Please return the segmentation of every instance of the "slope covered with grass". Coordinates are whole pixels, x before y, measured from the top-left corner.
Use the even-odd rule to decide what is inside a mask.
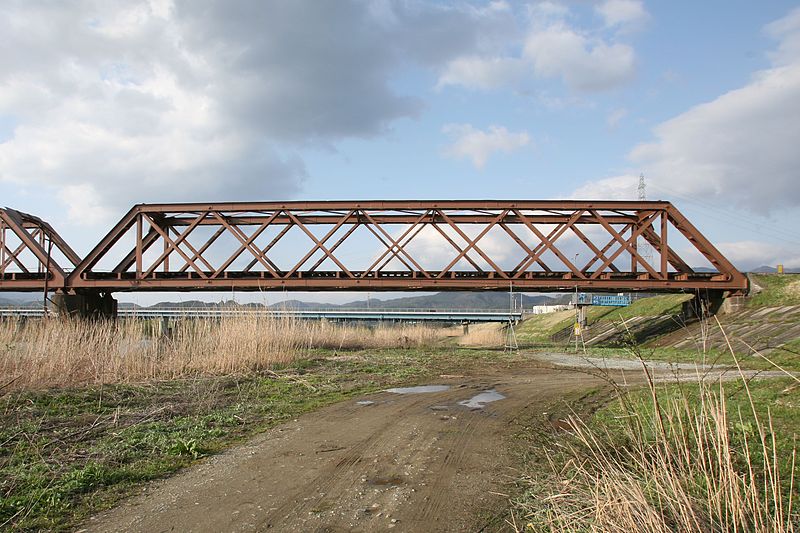
[[[635,301],[628,307],[610,307],[588,306],[586,310],[586,320],[589,325],[599,322],[619,322],[636,317],[648,317],[678,314],[682,303],[692,298],[691,294],[671,294],[643,298]],[[548,343],[553,335],[573,325],[576,319],[574,309],[559,312],[530,316],[517,327],[516,333],[519,340],[530,343]]]
[[[748,300],[748,306],[753,307],[767,307],[791,305],[800,305],[800,274],[749,274],[754,285],[751,296]]]

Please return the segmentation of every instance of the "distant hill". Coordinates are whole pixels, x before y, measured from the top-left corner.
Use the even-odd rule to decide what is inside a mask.
[[[370,298],[368,303],[367,298],[342,304],[336,304],[304,301],[293,299],[271,304],[269,308],[315,309],[322,308],[341,308],[346,309],[371,307],[375,308],[390,309],[406,308],[419,309],[507,309],[509,305],[509,293],[497,292],[443,292],[432,295],[427,295],[388,299]],[[569,302],[571,298],[569,294],[553,296],[540,295],[530,296],[516,292],[514,298],[517,303],[522,302],[523,307],[530,307],[536,305],[552,305]],[[162,308],[182,308],[227,306],[236,305],[234,301],[212,302],[207,302],[195,300],[189,300],[181,302],[160,302],[149,307],[153,309]],[[260,303],[242,304],[251,307],[263,307]]]
[[[770,266],[763,265],[754,269],[750,270],[750,272],[757,273],[777,273],[777,268]],[[785,268],[784,271],[786,273],[800,273],[800,268]]]
[[[42,295],[34,293],[16,293],[11,292],[7,293],[3,293],[0,297],[0,306],[9,307],[40,307],[42,304]]]
[[[386,300],[376,299],[370,299],[370,306],[390,309],[395,308],[457,309],[507,309],[509,305],[509,294],[502,292],[490,292],[444,292],[431,295],[398,298]],[[571,295],[560,295],[553,297],[542,295],[530,296],[517,292],[514,297],[517,302],[521,302],[524,307],[530,307],[534,305],[552,305],[571,300]],[[346,308],[365,307],[366,301],[362,300],[341,305]]]

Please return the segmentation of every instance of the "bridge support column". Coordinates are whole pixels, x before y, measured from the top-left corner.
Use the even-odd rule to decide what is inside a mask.
[[[685,320],[689,320],[700,319],[714,315],[720,312],[725,312],[725,305],[726,300],[724,291],[705,291],[688,300],[682,304],[682,314]]]
[[[57,293],[52,297],[53,306],[59,316],[72,316],[82,318],[97,318],[112,319],[116,318],[118,305],[116,300],[109,293],[99,292],[86,292],[74,294]]]

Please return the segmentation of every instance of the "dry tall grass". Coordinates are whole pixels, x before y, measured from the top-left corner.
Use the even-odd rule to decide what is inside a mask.
[[[262,369],[304,357],[314,348],[346,349],[361,348],[419,347],[434,345],[441,336],[440,331],[421,325],[381,325],[374,327],[346,325],[275,317],[268,314],[253,314],[220,319],[188,319],[175,322],[169,336],[161,335],[159,324],[151,321],[130,320],[92,322],[66,319],[38,321],[0,320],[0,389],[19,389],[99,383],[132,382],[206,374],[227,374]]]
[[[503,324],[489,323],[485,324],[477,324],[469,326],[469,331],[458,340],[458,344],[463,346],[486,347],[499,347],[505,345],[507,334]]]
[[[770,414],[757,406],[743,372],[734,386],[742,389],[747,397],[748,408],[732,417],[726,405],[725,388],[722,383],[710,384],[699,376],[696,387],[665,388],[655,385],[643,364],[649,386],[649,401],[631,402],[621,397],[621,415],[613,431],[607,426],[589,425],[577,418],[570,419],[571,436],[559,443],[561,450],[548,456],[555,476],[543,488],[540,480],[529,479],[531,485],[546,493],[521,502],[526,527],[514,529],[530,531],[693,532],[794,532],[799,519],[793,500],[795,495],[796,447],[789,457],[781,457]],[[781,461],[790,461],[790,473],[785,480],[781,475]]]

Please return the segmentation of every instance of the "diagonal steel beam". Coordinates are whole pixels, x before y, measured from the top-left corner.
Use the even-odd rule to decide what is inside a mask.
[[[226,230],[230,233],[243,245],[249,250],[256,260],[262,264],[272,275],[277,277],[278,275],[277,271],[271,267],[269,263],[264,258],[264,252],[258,249],[255,245],[247,242],[246,235],[234,224],[230,223],[216,211],[212,213],[212,214]],[[222,270],[216,270],[213,277],[216,278],[216,275]]]
[[[621,246],[604,261],[600,268],[591,275],[589,279],[595,279],[600,276],[605,269],[610,264],[620,255],[626,251],[636,258],[648,271],[655,279],[660,279],[660,274],[655,271],[641,256],[638,251],[633,248],[632,243],[652,224],[653,220],[657,217],[658,213],[653,210],[642,222],[642,223],[631,232],[631,236],[626,240],[609,225],[600,220],[603,225],[619,243]],[[595,216],[599,216],[596,212],[592,211]]]
[[[397,240],[393,239],[389,233],[378,223],[371,217],[367,211],[363,211],[363,216],[371,223],[366,225],[387,249],[387,251],[376,260],[365,270],[365,274],[370,273],[385,256],[388,251],[399,260],[411,271],[416,267],[420,272],[424,272],[427,278],[429,276],[425,270],[405,249],[409,241],[401,245],[400,243],[413,228],[419,224],[428,215],[424,212]],[[389,244],[383,241],[379,235],[373,230],[379,230],[389,242]],[[400,252],[413,264],[413,266],[399,257]]]
[[[276,211],[249,236],[243,241],[240,237],[241,244],[237,250],[217,269],[212,276],[212,278],[216,278],[238,258],[242,254],[245,249],[249,249],[254,255],[257,253],[263,257],[264,252],[258,249],[254,242],[269,226],[280,213]],[[238,232],[238,233],[243,235],[243,232],[240,227],[234,226]]]
[[[164,240],[165,244],[165,248],[159,256],[151,265],[148,270],[144,273],[142,277],[147,278],[165,261],[173,250],[176,250],[179,245],[186,240],[189,235],[200,223],[204,219],[209,215],[208,211],[201,212],[194,221],[181,232],[177,233],[176,238],[174,241],[169,240],[168,235],[169,231],[165,232],[167,236]],[[152,225],[151,230],[155,229]]]
[[[476,252],[484,258],[491,267],[495,269],[495,272],[506,279],[510,276],[501,269],[477,246],[477,242],[483,237],[508,214],[509,210],[505,209],[498,216],[494,217],[490,223],[477,235],[475,239],[470,239],[452,220],[447,217],[442,210],[438,211],[440,215],[467,243],[466,247],[439,273],[438,278],[443,277],[460,259],[468,254],[469,250],[474,248]]]
[[[424,224],[420,224],[416,226],[416,227],[407,238],[403,244],[403,248],[404,247],[408,246],[413,239],[428,225]],[[422,275],[422,277],[430,279],[432,275],[424,267],[417,273]],[[384,261],[377,269],[378,272],[382,271],[391,261],[392,258],[386,258]]]
[[[346,222],[349,217],[354,214],[355,210],[351,210],[348,214],[341,218],[331,230],[320,240],[310,232],[304,224],[300,222],[294,214],[287,212],[287,214],[295,223],[315,244],[315,246],[295,266],[285,277],[290,277],[318,250],[322,250],[324,254],[332,260],[344,272],[350,277],[354,277],[351,271],[344,266],[323,244]]]
[[[191,249],[192,253],[192,260],[202,260],[203,255],[220,236],[226,232],[225,227],[219,227],[198,250]],[[189,263],[185,263],[178,271],[180,273],[186,272],[190,266]],[[209,270],[215,270],[209,264]]]
[[[687,240],[694,245],[697,250],[722,274],[726,276],[732,281],[747,285],[747,278],[740,272],[718,251],[714,245],[693,226],[680,211],[670,203],[666,209],[668,213],[669,219],[677,230],[682,233]]]
[[[590,265],[599,260],[602,261],[606,259],[605,252],[608,250],[599,250],[594,244],[577,226],[572,226],[571,231],[596,255],[591,260],[589,264],[581,270],[585,273],[587,272]],[[615,266],[612,261],[609,266],[613,272],[620,273],[619,268]],[[614,238],[608,245],[610,249],[610,245],[614,242]]]
[[[266,255],[294,226],[294,222],[288,222],[285,226],[262,250],[263,254],[263,259],[271,265],[274,271],[278,273],[276,277],[280,277],[281,269]],[[256,257],[244,268],[243,272],[249,272],[260,260]]]
[[[208,279],[208,277],[205,272],[198,267],[194,262],[180,247],[176,246],[173,240],[169,236],[155,221],[151,216],[146,213],[142,213],[142,218],[147,220],[150,225],[159,233],[164,240],[171,244],[173,249],[188,263],[201,278]]]
[[[527,255],[528,258],[535,253],[532,249],[528,247],[526,243],[505,223],[501,223],[500,225],[506,232]],[[542,267],[545,272],[552,272],[552,271],[547,264],[540,260],[536,262]],[[515,274],[517,273],[517,268],[526,260],[524,259],[511,271]]]
[[[436,230],[458,253],[460,253],[464,250],[440,227],[440,224],[435,224],[431,224]],[[465,253],[463,258],[468,261],[473,268],[479,272],[483,272],[483,268],[480,267],[469,255]]]
[[[39,241],[24,227],[26,215],[15,210],[6,208],[7,209],[0,209],[0,219],[16,236],[34,256],[38,260],[39,266],[47,264],[48,272],[45,274],[49,277],[48,281],[52,281],[54,286],[63,285],[66,278],[66,274],[62,268],[54,262],[51,261],[50,256]],[[44,232],[40,229],[38,236],[42,236]],[[44,287],[48,287],[46,281]]]
[[[561,253],[555,245],[555,242],[570,228],[571,228],[582,214],[584,210],[578,210],[573,214],[559,230],[553,238],[548,238],[533,224],[523,215],[518,211],[515,213],[521,218],[523,222],[540,240],[545,245],[537,252],[536,256],[529,258],[523,270],[527,269],[529,265],[540,258],[547,250],[551,250],[574,275],[579,278],[584,279],[587,277],[578,268]]]
[[[27,247],[23,241],[14,251],[10,250],[3,242],[2,248],[4,254],[8,254],[8,257],[0,265],[0,270],[4,272],[7,267],[12,263],[15,263],[24,273],[29,273],[28,268],[19,260],[18,255]],[[34,233],[34,239],[37,233]]]
[[[347,240],[347,238],[355,232],[360,226],[360,224],[352,224],[350,228],[330,247],[330,251],[333,252],[343,243]],[[308,272],[312,272],[316,270],[325,260],[326,256],[323,255],[313,266],[306,270]]]

